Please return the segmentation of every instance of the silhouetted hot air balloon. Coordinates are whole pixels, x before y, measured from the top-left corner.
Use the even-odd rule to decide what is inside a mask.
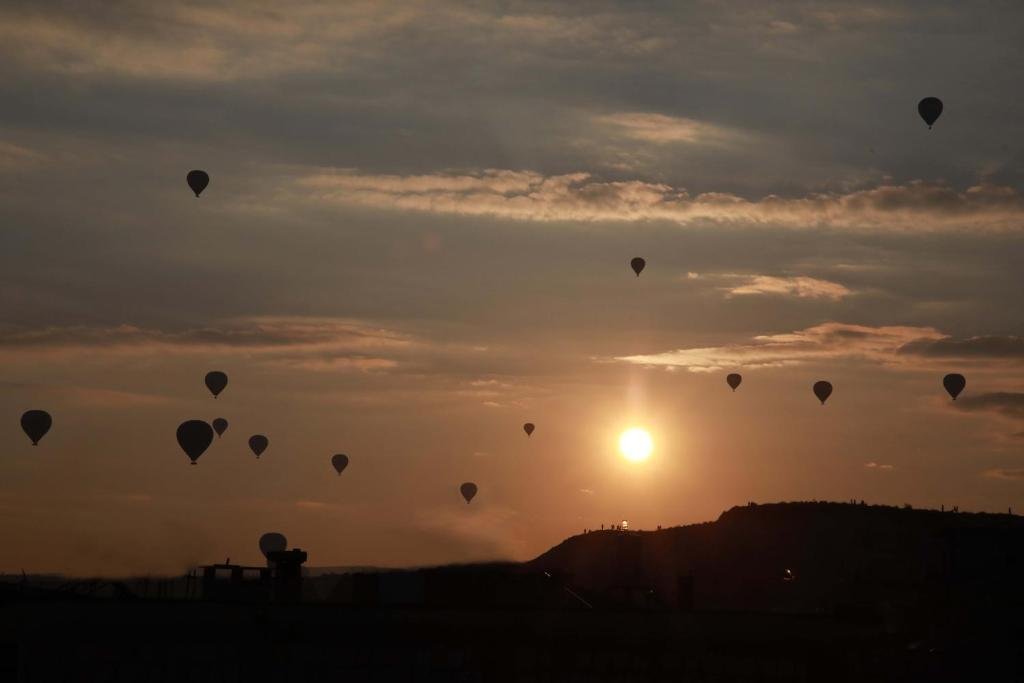
[[[199,170],[193,170],[187,173],[186,179],[189,186],[195,194],[197,198],[203,190],[209,185],[209,176],[205,171]]]
[[[919,102],[918,107],[919,116],[927,123],[929,130],[941,114],[943,110],[943,105],[942,101],[934,97],[926,97]]]
[[[228,383],[228,377],[224,372],[218,371],[211,371],[206,374],[205,379],[205,384],[215,398],[225,389]]]
[[[259,548],[262,554],[266,557],[269,553],[285,551],[287,548],[287,539],[283,534],[275,532],[270,532],[262,535],[259,540]]]
[[[823,406],[831,394],[833,390],[832,384],[827,381],[816,381],[813,386],[813,391],[816,396],[821,402]]]
[[[460,485],[460,491],[468,505],[477,493],[477,485],[471,482],[467,482]]]
[[[198,420],[189,420],[178,426],[177,433],[177,440],[181,448],[191,460],[191,464],[195,465],[198,458],[205,452],[212,442],[214,434],[212,427],[204,421]]]
[[[943,381],[943,386],[952,398],[955,401],[959,394],[962,392],[966,385],[966,380],[963,375],[956,373],[952,373],[944,376]]]
[[[727,383],[734,392],[742,382],[742,376],[737,373],[729,373],[726,378]]]
[[[20,423],[23,430],[35,446],[50,429],[52,425],[52,418],[48,412],[41,410],[28,410],[21,417]]]
[[[257,458],[257,460],[269,445],[269,441],[265,435],[254,435],[249,438],[248,445]]]
[[[523,425],[523,428],[528,437],[531,436],[535,429],[535,424],[528,422]]]
[[[635,273],[637,277],[639,276],[642,271],[645,267],[646,263],[644,258],[639,257],[634,257],[630,262],[631,268]]]
[[[223,418],[217,418],[213,420],[212,425],[213,428],[219,437],[225,432],[229,424],[227,420]]]
[[[347,455],[343,454],[334,454],[331,459],[331,463],[339,476],[349,463],[349,459]]]

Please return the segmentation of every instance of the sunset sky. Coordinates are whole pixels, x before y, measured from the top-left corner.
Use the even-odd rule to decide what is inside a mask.
[[[625,519],[640,529],[704,521],[747,501],[826,499],[998,511],[1024,504],[1024,149],[1021,141],[1024,8],[1017,2],[479,2],[36,2],[0,6],[0,572],[177,573],[198,562],[259,563],[258,536],[276,530],[310,553],[310,565],[409,565],[533,557],[572,534]],[[192,467],[174,439],[179,422],[227,417],[229,430]],[[617,451],[620,433],[645,426],[655,445],[648,461],[631,463]],[[20,430],[20,414],[36,407],[51,412],[55,426],[35,448]],[[946,109],[930,132],[916,111],[922,97],[940,96]],[[954,404],[940,384],[945,372],[963,372],[968,387]],[[230,386],[214,401],[202,383],[205,372],[225,370]],[[198,200],[184,182],[190,169],[205,169],[212,181]],[[267,434],[271,446],[258,462],[245,443],[255,433]],[[824,408],[810,390],[819,378],[836,386]],[[334,452],[352,459],[340,478],[329,465]],[[458,494],[464,480],[480,487],[470,506]],[[628,266],[634,255],[648,260],[639,279]],[[745,377],[735,394],[725,384],[729,371]]]

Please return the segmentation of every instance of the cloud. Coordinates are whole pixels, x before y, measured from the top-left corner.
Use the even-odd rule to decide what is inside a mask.
[[[679,143],[720,146],[740,144],[749,135],[718,125],[687,118],[667,116],[662,114],[637,112],[597,116],[596,122],[611,127],[623,135],[632,139],[661,144],[674,144]]]
[[[894,362],[899,349],[912,341],[941,339],[946,336],[931,327],[888,326],[874,327],[833,322],[828,322],[791,333],[755,336],[749,343],[715,347],[701,347],[683,348],[656,354],[616,357],[617,361],[646,366],[682,367],[694,372],[709,372],[729,368],[778,367],[840,358],[873,360],[883,362]]]
[[[786,277],[778,277],[762,275],[755,275],[747,278],[747,282],[727,289],[728,293],[733,296],[756,295],[773,295],[794,296],[798,298],[825,299],[838,300],[850,295],[852,291],[840,284],[824,280],[804,276]]]
[[[967,412],[989,412],[1016,419],[1024,419],[1024,393],[1016,392],[993,392],[978,394],[963,394],[953,404],[957,409]]]
[[[75,403],[86,406],[108,408],[127,408],[161,405],[170,402],[167,397],[144,393],[115,390],[94,387],[76,386],[71,386],[62,390],[62,394]]]
[[[321,369],[332,367],[364,369],[392,368],[393,360],[377,357],[383,353],[393,353],[424,346],[424,342],[398,332],[347,319],[300,317],[258,317],[230,320],[221,326],[170,331],[126,325],[110,327],[53,327],[38,329],[0,329],[0,354],[18,353],[71,355],[104,353],[149,355],[158,354],[204,354],[238,352]]]
[[[1019,431],[1021,422],[1024,418],[1024,393],[1018,392],[1003,391],[976,394],[968,393],[960,395],[956,401],[951,402],[952,408],[966,413],[978,413],[994,415],[998,418],[1013,423]],[[1024,437],[1024,432],[1017,431],[1008,435],[1016,440]]]
[[[75,76],[113,75],[156,80],[170,79],[215,82],[259,78],[342,65],[357,47],[396,30],[414,20],[418,12],[389,10],[371,2],[355,0],[331,7],[299,2],[291,3],[285,12],[270,2],[192,5],[172,2],[157,4],[127,1],[109,9],[105,3],[81,3],[91,7],[86,11],[63,11],[58,7],[20,11],[11,6],[0,13],[0,50],[11,60],[28,64],[33,68]]]
[[[918,340],[908,343],[899,350],[899,354],[920,356],[930,358],[993,359],[1024,359],[1024,338],[1015,336],[977,336],[960,340],[945,338],[937,340]]]
[[[357,320],[319,317],[266,317],[230,319],[220,326],[171,331],[144,328],[130,325],[107,327],[54,327],[26,330],[0,328],[0,349],[66,350],[115,348],[119,350],[159,351],[168,350],[192,350],[202,353],[228,348],[236,348],[257,352],[299,346],[310,348],[342,346],[347,349],[403,348],[415,344],[411,337],[395,331],[372,326]]]
[[[316,317],[279,317],[233,318],[216,327],[201,327],[174,331],[125,325],[109,327],[51,327],[39,329],[0,329],[0,358],[34,358],[95,358],[213,356],[239,356],[265,364],[307,371],[362,372],[390,371],[400,367],[415,370],[463,352],[459,345],[433,342],[409,334],[351,319]],[[90,389],[78,391],[75,397],[81,402],[96,404],[135,404],[156,401],[155,397]]]
[[[299,199],[314,199],[320,202],[447,214],[486,216],[525,221],[666,221],[682,225],[741,225],[796,229],[824,228],[915,233],[958,230],[1019,231],[1024,228],[1024,198],[1014,188],[980,185],[960,191],[946,185],[916,181],[901,185],[885,185],[843,194],[828,193],[792,198],[771,195],[752,201],[730,193],[710,192],[692,195],[682,188],[639,180],[605,181],[583,172],[548,176],[529,171],[490,169],[472,174],[370,175],[348,170],[314,172],[297,179],[293,185]]]
[[[894,469],[894,466],[890,464],[885,464],[877,463],[872,461],[865,463],[864,467],[868,469],[876,470],[881,471],[890,471]]]
[[[125,493],[121,494],[113,494],[109,497],[112,499],[129,503],[148,503],[153,502],[154,498],[152,495],[145,493]]]
[[[203,364],[224,363],[227,368],[251,364],[269,370],[299,371],[316,375],[347,373],[372,376],[375,387],[392,397],[413,402],[431,394],[431,400],[463,401],[495,408],[522,407],[523,401],[551,391],[544,382],[533,382],[530,378],[565,371],[565,367],[588,367],[591,361],[567,351],[537,359],[531,351],[513,343],[478,344],[464,339],[448,325],[441,333],[428,327],[412,332],[349,318],[271,316],[228,319],[214,326],[173,330],[132,326],[94,327],[0,328],[0,361],[15,367],[51,367],[60,386],[69,367],[76,373],[89,367],[123,366],[129,359],[136,366],[202,360]],[[131,406],[154,404],[164,398],[101,388],[82,388],[73,385],[61,389],[73,402],[92,405]],[[368,393],[344,392],[339,401],[371,403],[378,399]]]
[[[10,171],[23,172],[28,167],[38,166],[44,163],[47,159],[46,155],[28,147],[0,140],[0,171],[6,172]]]
[[[1005,480],[1019,481],[1024,479],[1024,468],[996,468],[983,471],[982,476],[984,477]]]

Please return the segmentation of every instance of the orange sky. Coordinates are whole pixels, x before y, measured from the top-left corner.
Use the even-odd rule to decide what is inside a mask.
[[[1024,509],[1021,274],[1024,203],[1018,123],[1024,111],[1007,58],[1023,44],[1016,7],[982,17],[943,3],[740,3],[731,9],[600,1],[582,16],[553,4],[292,3],[124,4],[17,3],[0,11],[0,416],[0,572],[177,573],[196,562],[258,562],[258,535],[276,530],[310,553],[310,565],[408,565],[535,556],[574,532],[627,519],[638,528],[704,521],[748,500],[838,499],[981,510]],[[192,468],[174,440],[179,422],[227,417],[231,427]],[[618,435],[634,424],[649,428],[656,446],[648,462],[629,464],[617,452]],[[22,411],[48,409],[55,426],[35,449],[18,427]],[[947,108],[931,132],[918,117],[916,101],[940,95]],[[954,405],[940,386],[945,372],[964,372],[968,389]],[[230,386],[214,401],[202,384],[209,369],[227,371]],[[196,200],[183,179],[193,167],[209,171],[211,184]],[[836,391],[823,408],[810,392],[815,380],[830,379]],[[268,435],[271,447],[258,462],[245,444],[256,432]],[[480,492],[468,507],[458,493],[462,481],[476,481]],[[329,464],[338,451],[352,460],[339,478]],[[745,377],[735,394],[724,383],[732,370]],[[639,279],[628,266],[637,254],[648,261]]]

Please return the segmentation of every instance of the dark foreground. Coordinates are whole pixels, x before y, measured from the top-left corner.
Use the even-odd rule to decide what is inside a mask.
[[[280,606],[148,601],[78,601],[10,603],[0,609],[0,681],[281,681],[774,681],[984,681],[1021,680],[1020,634],[1009,614],[984,624],[966,623],[944,633],[912,634],[891,630],[883,624],[830,617],[769,614],[635,610],[487,610],[341,606],[327,604]]]
[[[220,681],[568,682],[573,681],[803,681],[807,682],[1024,681],[1020,620],[1024,606],[1024,517],[905,509],[858,504],[794,503],[735,507],[711,523],[646,532],[600,531],[572,537],[531,562],[387,571],[301,572],[306,553],[294,549],[272,557],[274,570],[212,564],[182,579],[103,581],[16,577],[0,582],[0,681]]]

